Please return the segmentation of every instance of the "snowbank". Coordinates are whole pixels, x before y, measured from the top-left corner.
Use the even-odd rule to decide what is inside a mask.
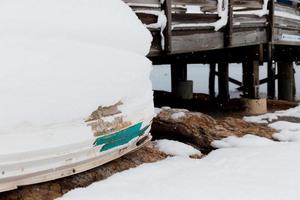
[[[103,181],[95,183],[87,188],[76,189],[63,196],[60,200],[79,200],[83,199],[87,200],[102,199],[121,199],[125,200],[152,199],[167,199],[178,200],[187,199],[224,200],[270,200],[297,199],[300,195],[300,174],[298,173],[300,166],[299,158],[300,154],[300,146],[296,143],[279,143],[274,145],[238,148],[227,148],[214,151],[204,158],[199,160],[195,160],[183,157],[174,157],[155,163],[149,164],[145,164],[137,168],[122,172],[111,177]]]
[[[151,119],[154,114],[152,98],[152,86],[149,77],[151,69],[151,63],[145,56],[149,50],[151,41],[151,35],[134,14],[121,0],[100,1],[96,0],[83,1],[79,0],[55,0],[51,1],[41,0],[12,0],[0,2],[0,50],[1,58],[0,91],[1,95],[0,104],[0,150],[1,154],[51,147],[55,144],[57,146],[90,139],[92,135],[91,130],[85,125],[84,120],[100,106],[109,106],[120,101],[124,103],[118,107],[124,117],[131,121],[141,121],[145,118]],[[19,148],[12,147],[17,137]],[[7,134],[15,135],[15,139],[11,136]]]
[[[277,111],[273,113],[267,113],[263,115],[255,116],[244,117],[244,120],[248,122],[259,123],[268,123],[278,119],[280,117],[293,117],[300,118],[300,106],[296,106],[298,107],[292,108],[287,110]]]
[[[211,143],[211,145],[215,148],[223,148],[242,147],[261,146],[272,144],[274,144],[274,141],[271,140],[266,138],[248,134],[242,137],[230,136],[221,140],[216,140]]]
[[[155,142],[157,148],[168,155],[178,156],[182,156],[186,157],[196,155],[200,156],[202,155],[200,151],[189,145],[176,141],[169,140],[163,139],[165,140],[159,140]]]
[[[268,125],[271,127],[279,131],[278,133],[273,134],[273,138],[280,141],[287,142],[295,142],[300,141],[300,125],[299,123],[295,123],[283,121],[279,121]]]

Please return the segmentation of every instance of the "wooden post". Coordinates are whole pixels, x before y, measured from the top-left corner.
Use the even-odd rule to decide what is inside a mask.
[[[213,99],[215,98],[215,84],[216,68],[216,64],[214,63],[212,64],[210,64],[209,80],[209,94],[212,100]]]
[[[260,86],[259,77],[259,61],[248,61],[243,63],[243,75],[244,93],[244,97],[251,99],[259,99],[259,84]]]
[[[218,75],[219,73],[218,79],[219,93],[218,97],[221,104],[224,103],[228,101],[230,97],[229,92],[229,64],[224,62],[222,62],[218,64]]]
[[[271,99],[275,99],[275,75],[276,71],[275,66],[273,63],[273,48],[271,44],[269,44],[268,49],[268,65],[267,78],[268,82],[267,87],[268,98]]]
[[[278,99],[280,100],[295,101],[295,83],[294,72],[293,63],[291,62],[278,62]]]
[[[164,30],[163,34],[164,36],[164,40],[165,46],[162,46],[162,49],[166,51],[167,53],[172,51],[171,39],[172,35],[172,0],[164,0],[164,3],[162,5],[162,9],[164,10],[166,18],[167,18],[167,22],[166,27]]]
[[[171,71],[172,89],[172,93],[173,97],[175,97],[179,99],[192,99],[193,97],[193,81],[188,81],[187,78],[187,63],[179,62],[177,63],[171,64]]]
[[[297,89],[295,76],[296,72],[296,71],[293,67],[293,81],[292,79],[293,87],[293,92],[294,102],[296,99],[296,93],[297,93],[296,89]]]
[[[275,99],[275,70],[276,70],[274,65],[273,62],[274,61],[268,61],[268,75],[267,73],[268,79],[267,90],[269,100],[270,99]]]
[[[259,99],[259,85],[260,87],[259,80],[259,61],[253,61],[249,63],[248,73],[249,81],[249,87],[248,98],[253,99]]]
[[[269,1],[268,4],[269,15],[268,16],[268,21],[269,23],[267,31],[268,29],[268,37],[269,43],[272,43],[274,39],[273,36],[274,38],[274,32],[273,34],[274,28],[273,30],[274,24],[274,1],[272,0],[273,1]]]
[[[233,11],[232,0],[228,0],[228,21],[226,26],[224,30],[224,46],[227,47],[231,46],[232,44],[233,25]]]
[[[248,62],[243,62],[242,67],[242,71],[244,72],[242,72],[243,88],[243,96],[246,97],[248,96],[249,88],[248,73],[248,66],[249,66]]]
[[[172,92],[174,91],[174,87],[176,83],[176,82],[181,81],[186,81],[187,79],[187,63],[183,63],[180,62],[176,63],[171,64],[171,78]]]
[[[268,19],[269,25],[267,30],[268,32],[268,38],[269,42],[268,47],[268,61],[267,80],[268,80],[267,85],[267,94],[269,99],[275,99],[275,76],[275,70],[276,72],[275,66],[273,63],[273,47],[272,43],[274,39],[274,32],[273,34],[274,28],[273,30],[274,22],[274,1],[269,1],[268,4],[268,8],[269,12]]]

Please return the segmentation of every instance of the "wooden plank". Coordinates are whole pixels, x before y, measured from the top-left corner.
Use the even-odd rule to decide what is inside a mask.
[[[209,6],[207,5],[213,6],[217,6],[217,0],[173,0],[173,3],[171,4],[178,5],[204,5]]]
[[[122,0],[126,3],[133,4],[160,4],[160,0]]]
[[[172,3],[172,7],[173,11],[174,11],[180,8],[184,9],[186,12],[186,6],[190,6],[191,5],[195,6],[199,6],[199,10],[201,10],[203,12],[216,12],[217,10],[217,0],[173,0]]]
[[[296,7],[286,5],[278,4],[279,3],[274,3],[274,11],[279,11],[291,14],[298,15],[299,17],[300,13],[300,10],[295,8]]]
[[[201,33],[193,32],[189,33],[185,31],[185,35],[181,35],[179,31],[173,31],[172,41],[172,53],[179,53],[192,52],[204,50],[215,49],[219,49],[224,47],[224,42],[223,33],[221,32],[216,32],[214,31]]]
[[[241,86],[242,86],[242,82],[239,81],[233,78],[230,77],[228,78],[229,82],[230,82],[236,85]],[[218,72],[214,73],[218,76],[220,75]]]
[[[158,17],[159,16],[145,13],[136,13],[136,14],[138,17],[143,23],[144,24],[148,25],[149,24],[157,23]]]
[[[261,27],[266,27],[267,25],[267,18],[266,16],[260,17],[256,15],[234,15],[233,20],[233,24],[234,28],[239,28],[254,27],[258,28]]]
[[[195,14],[177,13],[173,13],[172,16],[172,24],[176,24],[185,23],[185,24],[192,23],[211,23],[216,21],[220,19],[218,15],[216,14]]]
[[[239,7],[254,8],[261,8],[262,6],[262,1],[260,0],[233,0],[233,2],[232,3],[234,7]]]
[[[300,30],[300,21],[298,20],[296,20],[288,18],[284,18],[276,16],[274,16],[274,20],[273,25],[274,23],[273,27],[276,28],[278,28],[294,30]]]
[[[232,38],[232,43],[231,47],[235,47],[249,45],[259,44],[266,43],[267,41],[267,34],[266,29],[262,28],[263,29],[242,29],[238,31],[236,30],[234,30]]]
[[[298,37],[296,36],[300,36],[300,30],[288,30],[290,29],[275,28],[274,26],[273,30],[274,38],[273,42],[276,44],[296,45],[300,45],[300,40],[296,38]],[[292,38],[295,37],[295,38],[293,41]],[[289,40],[289,37],[293,37],[291,38]]]

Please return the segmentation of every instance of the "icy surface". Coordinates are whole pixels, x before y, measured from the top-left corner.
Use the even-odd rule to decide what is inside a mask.
[[[180,156],[186,157],[194,155],[201,155],[201,152],[193,147],[177,141],[168,140],[164,139],[165,140],[161,140],[155,141],[156,147],[161,151],[167,154],[167,155]]]
[[[271,140],[266,138],[248,134],[242,137],[230,136],[221,140],[216,140],[211,143],[211,145],[215,148],[223,148],[242,147],[263,146],[265,145],[274,144],[274,141]]]
[[[86,188],[76,189],[66,194],[61,200],[95,200],[100,198],[105,200],[116,199],[132,200],[149,199],[167,199],[178,200],[187,199],[224,200],[270,200],[297,199],[300,194],[300,174],[298,173],[300,166],[299,155],[300,157],[300,147],[299,143],[278,143],[274,145],[236,148],[227,148],[214,151],[202,159],[198,160],[192,159],[185,157],[174,157],[155,163],[149,164],[145,164],[137,168],[125,171],[115,175],[103,181],[95,183]]]
[[[151,40],[151,35],[128,6],[120,0],[101,1],[95,0],[82,1],[78,0],[55,0],[51,1],[39,0],[12,0],[0,2],[0,48],[1,58],[0,91],[1,95],[0,102],[0,150],[1,154],[30,150],[38,148],[47,148],[90,139],[92,135],[90,128],[85,126],[84,119],[100,106],[108,106],[122,101],[123,105],[118,108],[128,120],[139,121],[146,117],[151,118],[154,114],[151,82],[149,76],[151,69],[151,63],[145,56],[149,51]]]

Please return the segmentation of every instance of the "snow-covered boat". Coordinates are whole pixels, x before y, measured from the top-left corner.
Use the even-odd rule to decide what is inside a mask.
[[[1,156],[1,162],[0,167],[1,171],[0,180],[0,192],[11,190],[21,186],[43,182],[76,174],[99,166],[126,154],[141,147],[151,140],[151,136],[149,133],[149,123],[145,124],[141,122],[118,131],[95,138],[94,145],[90,145],[92,141],[86,141],[81,143],[60,147],[53,149],[45,149],[40,151],[19,153],[11,155]]]
[[[0,192],[14,189],[21,186],[57,179],[85,171],[101,165],[139,148],[148,142],[151,138],[149,131],[154,113],[152,88],[150,79],[151,63],[146,57],[149,51],[151,42],[151,35],[127,5],[120,0],[101,1],[95,0],[85,1],[53,0],[49,1],[31,0],[14,0],[0,3],[0,46],[1,60],[0,91],[1,95],[0,102]]]

